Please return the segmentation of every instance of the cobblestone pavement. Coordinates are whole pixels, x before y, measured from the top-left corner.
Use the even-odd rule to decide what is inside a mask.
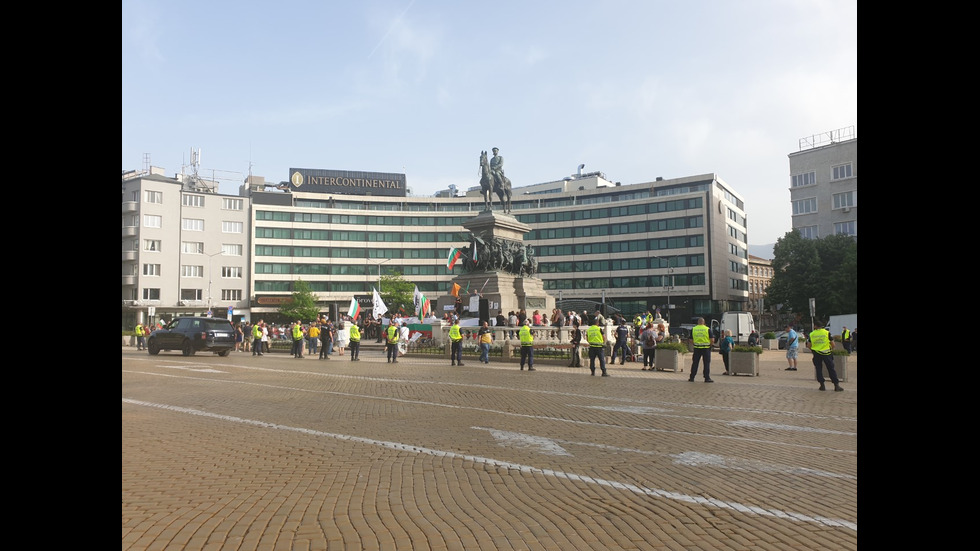
[[[537,363],[535,372],[520,371],[516,365],[467,359],[464,367],[450,367],[449,360],[408,356],[391,365],[378,347],[361,350],[361,361],[296,359],[284,354],[183,355],[166,352],[154,357],[125,346],[122,351],[122,549],[127,550],[642,550],[857,549],[857,354],[849,356],[845,392],[818,391],[808,353],[800,353],[800,371],[786,372],[783,351],[765,351],[760,359],[760,376],[724,376],[720,355],[711,358],[713,384],[688,382],[689,364],[680,372],[644,372],[637,363],[609,366],[610,377],[589,376],[589,370]]]

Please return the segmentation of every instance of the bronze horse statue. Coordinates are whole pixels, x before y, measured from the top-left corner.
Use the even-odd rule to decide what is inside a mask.
[[[486,151],[481,151],[480,159],[481,185],[481,193],[485,200],[485,211],[492,211],[492,193],[496,193],[500,199],[500,203],[504,206],[504,212],[509,214],[511,211],[511,181],[504,175],[502,185],[496,182],[490,170],[489,162]]]

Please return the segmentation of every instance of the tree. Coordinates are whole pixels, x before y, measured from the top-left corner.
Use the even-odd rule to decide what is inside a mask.
[[[320,309],[318,305],[316,296],[312,293],[308,284],[302,280],[298,280],[293,283],[293,292],[291,298],[278,307],[278,312],[287,319],[291,321],[298,320],[315,320],[319,317]]]
[[[831,315],[857,312],[857,242],[852,236],[834,235],[820,239],[804,239],[796,230],[791,230],[776,242],[773,251],[773,275],[766,293],[766,302],[771,305],[782,304],[783,310],[809,315],[809,298],[816,298],[816,318],[824,321]]]
[[[400,272],[394,272],[382,276],[380,283],[382,291],[379,293],[381,297],[388,309],[389,313],[400,313],[407,316],[414,316],[414,292],[415,286],[412,282],[405,280]]]

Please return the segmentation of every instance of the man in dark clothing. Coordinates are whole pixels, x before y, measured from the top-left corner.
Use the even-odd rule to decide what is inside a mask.
[[[626,356],[629,355],[628,340],[630,331],[625,319],[620,318],[616,331],[616,341],[613,346],[610,363],[615,364],[617,353],[617,351],[621,351],[620,360],[621,358],[621,366],[625,363]]]

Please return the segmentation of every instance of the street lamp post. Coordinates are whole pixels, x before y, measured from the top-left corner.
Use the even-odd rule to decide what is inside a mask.
[[[381,265],[393,259],[389,258],[388,258],[378,263],[378,292],[380,295],[381,291]]]
[[[659,260],[667,262],[668,278],[664,286],[667,292],[667,311],[668,317],[667,316],[668,325],[670,322],[671,307],[670,296],[670,291],[672,287],[672,278],[673,268],[670,264],[670,259],[665,259],[656,255],[649,255]]]

